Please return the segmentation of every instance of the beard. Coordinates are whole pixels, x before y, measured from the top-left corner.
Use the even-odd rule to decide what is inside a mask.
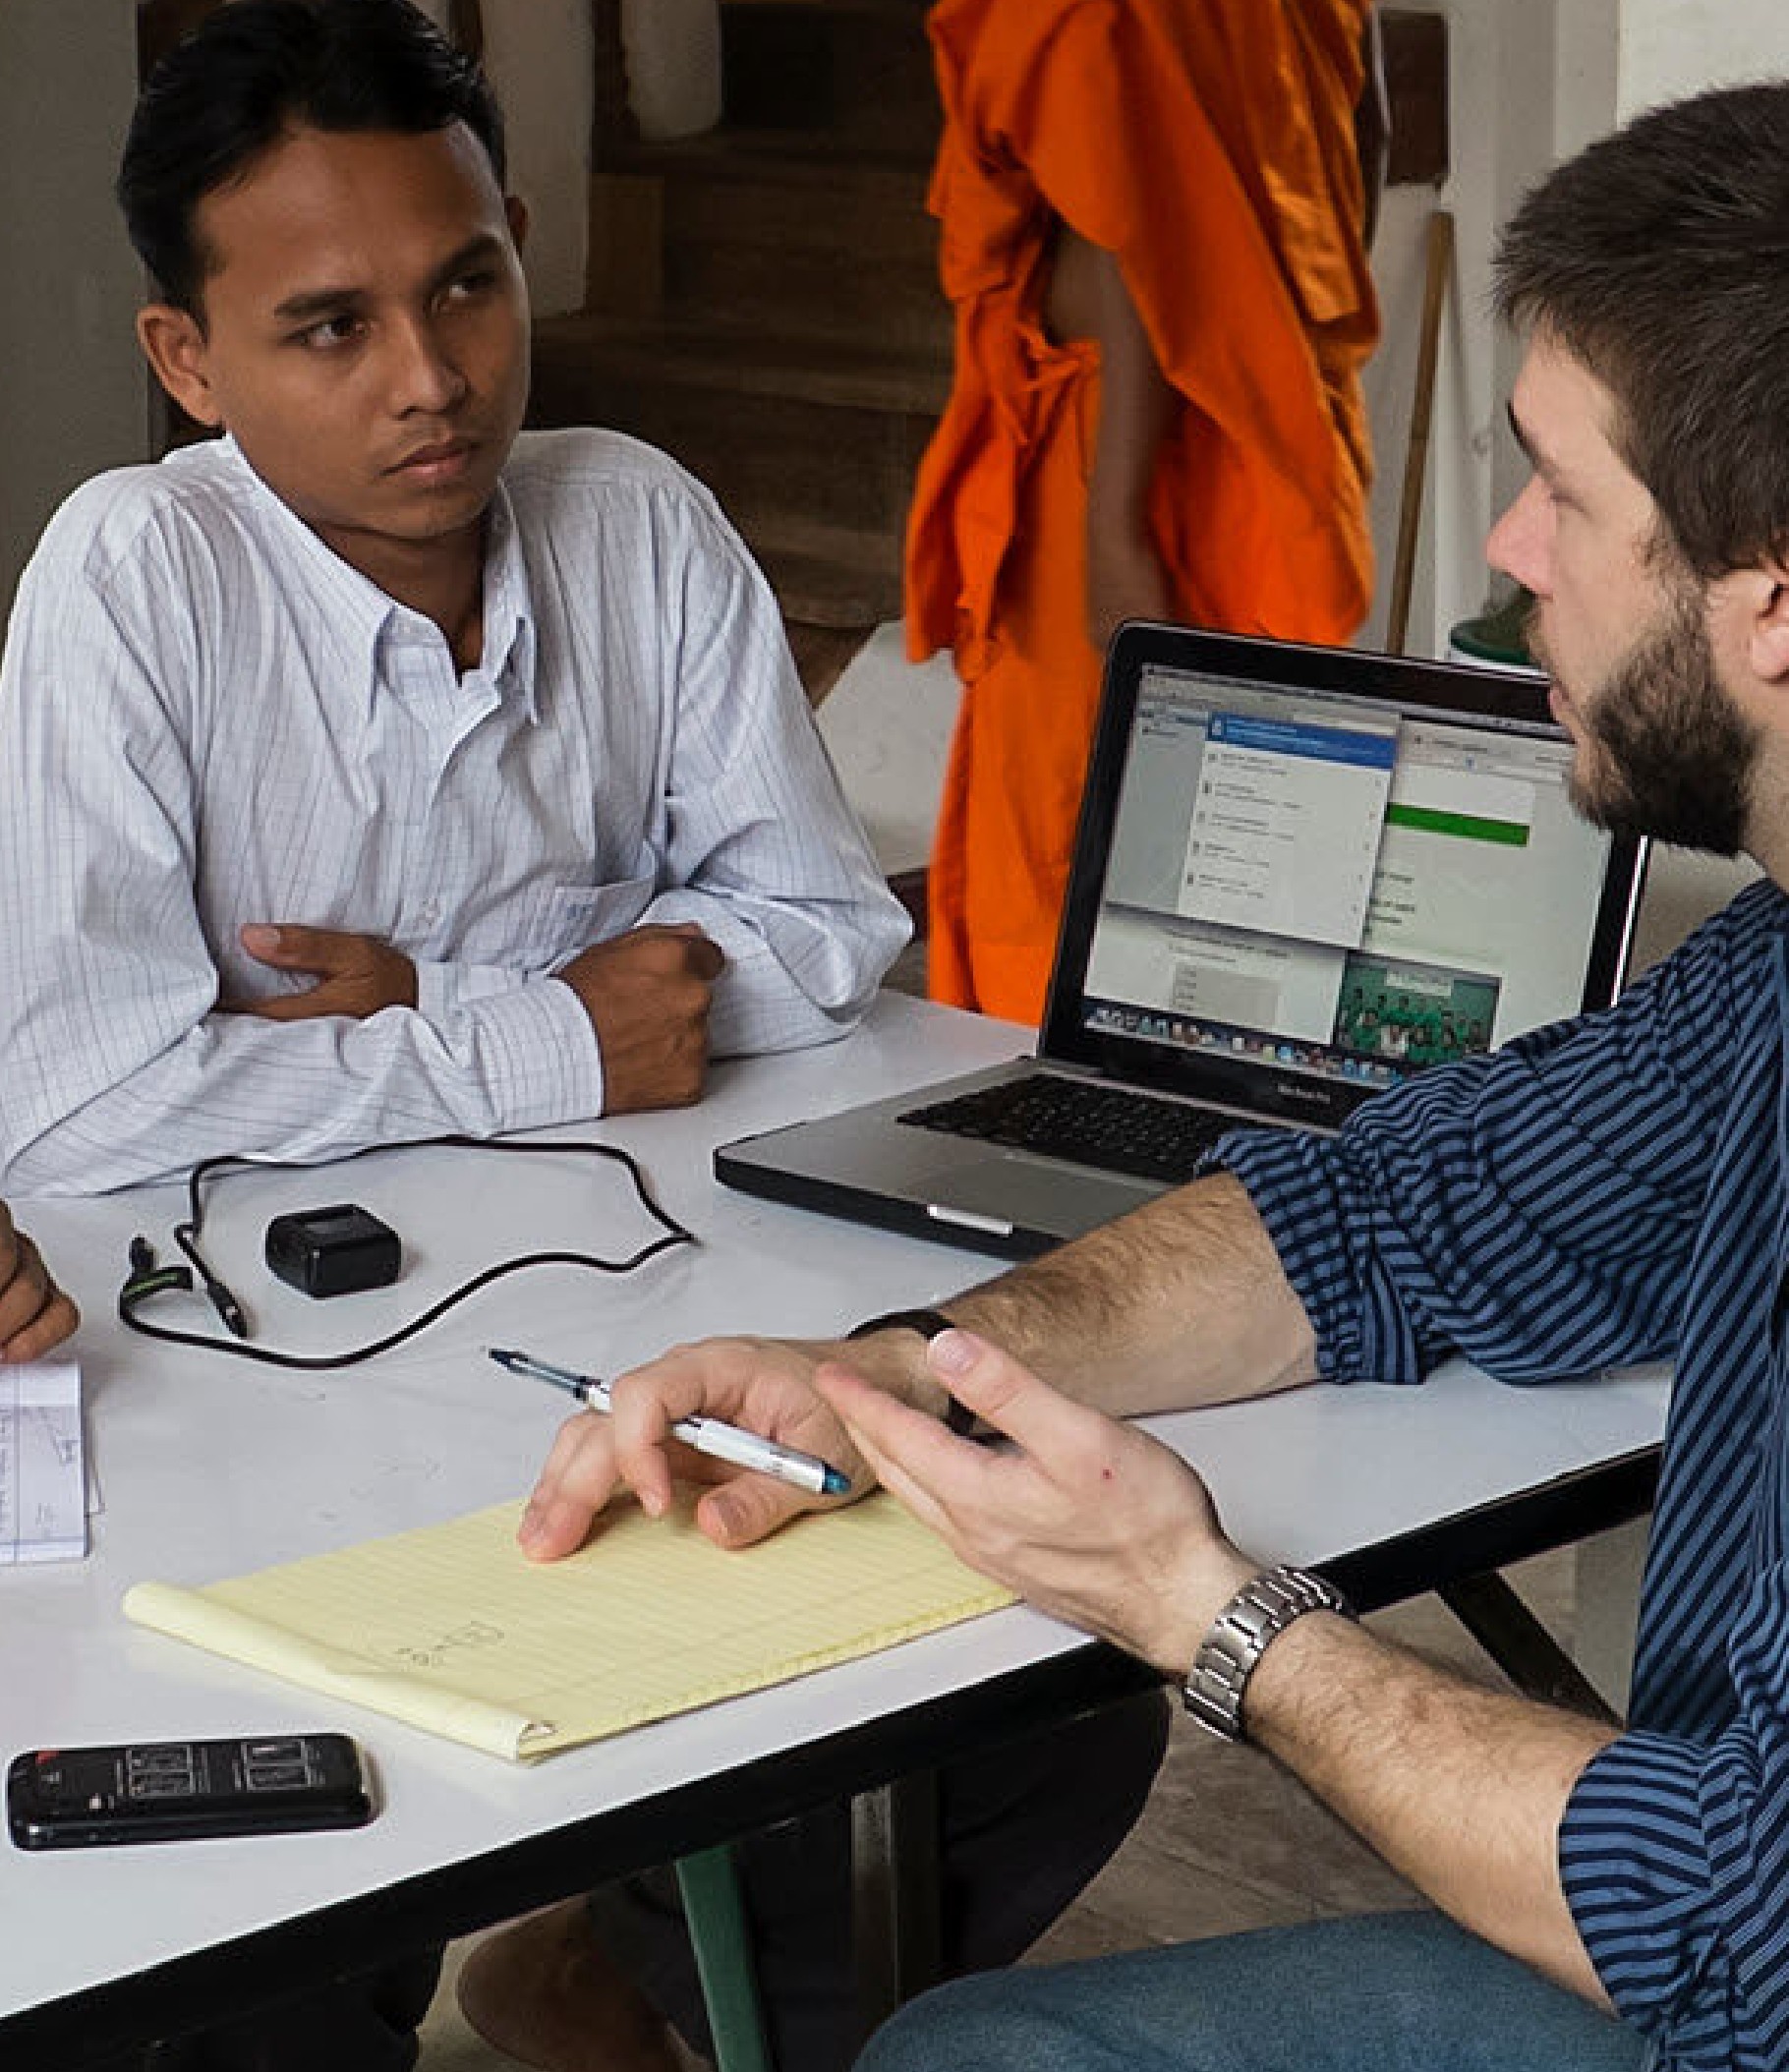
[[[1759,731],[1739,711],[1722,683],[1706,627],[1704,591],[1688,577],[1673,583],[1664,610],[1587,701],[1571,694],[1586,738],[1577,747],[1569,788],[1575,805],[1591,823],[1619,835],[1649,836],[1667,843],[1731,858],[1743,844],[1760,743]]]

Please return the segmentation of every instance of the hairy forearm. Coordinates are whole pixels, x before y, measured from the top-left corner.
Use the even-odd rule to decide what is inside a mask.
[[[1467,1928],[1596,2004],[1609,2004],[1570,1915],[1557,1866],[1557,1836],[1564,1806],[1581,1771],[1615,1731],[1596,1721],[1472,1685],[1344,1620],[1315,1614],[1298,1622],[1267,1650],[1249,1684],[1243,1711],[1249,1737],[1283,1762],[1418,1889]]]
[[[1268,1235],[1240,1181],[1222,1173],[1162,1197],[1129,1215],[946,1304],[952,1318],[1003,1348],[1066,1394],[1119,1416],[1264,1394],[1313,1378],[1314,1341],[1307,1317],[1280,1266]]]

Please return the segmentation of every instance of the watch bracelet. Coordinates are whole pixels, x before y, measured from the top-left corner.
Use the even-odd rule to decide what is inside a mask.
[[[858,1324],[845,1334],[846,1342],[868,1337],[884,1330],[906,1329],[917,1332],[927,1343],[944,1332],[957,1327],[940,1310],[924,1307],[903,1309],[876,1316]],[[970,1436],[978,1428],[976,1414],[947,1392],[947,1407],[943,1419],[946,1429],[958,1436]]]
[[[1242,1702],[1249,1680],[1271,1643],[1299,1618],[1310,1612],[1329,1611],[1352,1620],[1356,1615],[1348,1600],[1324,1578],[1290,1565],[1279,1565],[1250,1578],[1220,1610],[1200,1644],[1182,1690],[1183,1706],[1195,1723],[1222,1740],[1243,1741]]]

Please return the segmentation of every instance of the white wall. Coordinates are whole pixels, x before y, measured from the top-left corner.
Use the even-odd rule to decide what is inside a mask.
[[[1607,130],[1614,117],[1619,0],[1438,0],[1431,10],[1448,18],[1451,158],[1449,176],[1438,193],[1407,188],[1390,190],[1373,253],[1384,317],[1384,341],[1366,378],[1378,465],[1372,509],[1379,573],[1377,608],[1362,637],[1369,644],[1381,637],[1402,492],[1424,286],[1424,248],[1430,212],[1445,207],[1455,218],[1455,255],[1443,328],[1421,537],[1408,644],[1412,653],[1442,653],[1450,625],[1479,609],[1488,589],[1481,545],[1490,524],[1521,480],[1521,462],[1504,427],[1504,407],[1516,367],[1516,347],[1490,322],[1491,260],[1498,229],[1532,184],[1561,156]]]
[[[1789,74],[1789,5],[1783,0],[1430,0],[1449,19],[1452,168],[1438,196],[1405,188],[1389,194],[1373,258],[1385,316],[1385,341],[1366,381],[1379,464],[1372,512],[1380,565],[1379,604],[1362,637],[1373,642],[1382,632],[1403,476],[1422,296],[1422,244],[1428,213],[1438,204],[1455,213],[1458,250],[1445,329],[1409,646],[1414,653],[1442,653],[1449,625],[1479,608],[1488,581],[1480,550],[1487,525],[1520,485],[1524,468],[1502,420],[1517,358],[1514,342],[1497,335],[1489,319],[1490,261],[1496,231],[1529,188],[1552,165],[1645,106],[1737,80]]]
[[[1648,106],[1709,86],[1789,75],[1789,7],[1781,0],[1622,0],[1617,107],[1623,118]]]
[[[536,316],[547,316],[580,308],[584,302],[594,89],[594,43],[589,0],[484,0],[487,73],[505,112],[510,188],[529,204],[531,222],[524,259]],[[447,0],[421,0],[427,11],[445,27]]]
[[[143,458],[148,437],[147,388],[131,328],[141,281],[110,190],[135,91],[135,11],[131,0],[0,0],[0,614],[8,609],[20,571],[50,510],[77,482],[105,467]]]

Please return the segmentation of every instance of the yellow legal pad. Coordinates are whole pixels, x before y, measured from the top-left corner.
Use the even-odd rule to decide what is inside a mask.
[[[843,1510],[805,1517],[753,1549],[723,1553],[701,1536],[686,1507],[658,1522],[629,1506],[605,1519],[590,1545],[560,1563],[534,1565],[514,1541],[521,1507],[515,1503],[197,1589],[146,1582],[129,1590],[123,1608],[132,1620],[257,1668],[516,1761],[530,1759],[853,1658],[1011,1602],[1011,1594],[966,1568],[884,1493]]]

